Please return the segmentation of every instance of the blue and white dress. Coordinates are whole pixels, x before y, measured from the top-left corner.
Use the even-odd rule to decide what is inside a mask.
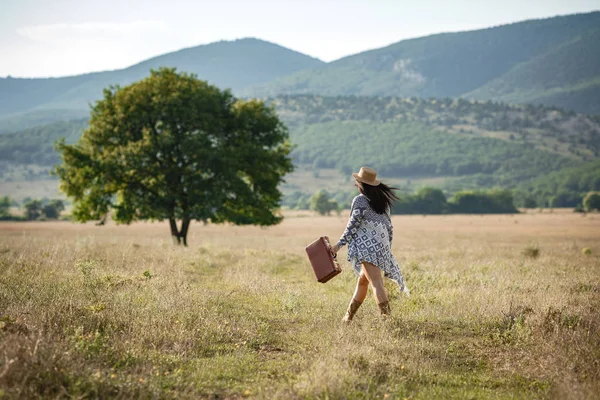
[[[384,272],[384,276],[393,280],[399,285],[401,291],[407,293],[409,292],[398,264],[391,252],[391,248],[393,236],[393,229],[388,209],[384,214],[378,214],[372,209],[366,196],[361,194],[353,198],[349,220],[345,230],[337,244],[340,248],[348,244],[348,260],[352,265],[354,271],[358,276],[361,272],[363,260],[378,267]]]

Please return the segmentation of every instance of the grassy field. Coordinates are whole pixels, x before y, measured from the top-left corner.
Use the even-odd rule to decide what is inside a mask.
[[[392,318],[382,321],[370,295],[349,327],[340,323],[356,281],[346,261],[344,273],[326,284],[316,283],[303,247],[322,234],[337,239],[345,225],[347,212],[340,217],[317,217],[304,213],[289,213],[283,223],[271,228],[195,225],[190,228],[189,249],[172,246],[166,224],[107,225],[102,227],[64,222],[0,223],[0,398],[182,398],[439,399],[476,399],[597,398],[600,388],[600,215],[560,213],[482,216],[394,216],[394,252],[401,265],[412,294],[407,298],[390,283]]]
[[[58,180],[40,179],[30,181],[20,180],[8,182],[0,182],[0,197],[4,196],[8,196],[12,199],[21,202],[27,197],[35,199],[39,199],[43,197],[65,199],[66,197],[60,192],[58,187],[59,185]]]

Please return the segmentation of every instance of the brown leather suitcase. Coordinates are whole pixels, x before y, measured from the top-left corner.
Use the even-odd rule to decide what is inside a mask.
[[[342,272],[342,270],[331,250],[331,245],[327,236],[323,236],[307,246],[305,249],[312,266],[318,282],[324,283]]]

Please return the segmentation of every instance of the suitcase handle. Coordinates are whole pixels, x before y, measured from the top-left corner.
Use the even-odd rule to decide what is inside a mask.
[[[334,254],[332,250],[332,247],[329,240],[328,236],[323,236],[323,237],[325,240],[327,246],[334,260],[337,260],[337,254]]]

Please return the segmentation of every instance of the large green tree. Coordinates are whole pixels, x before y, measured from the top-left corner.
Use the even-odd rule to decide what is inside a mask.
[[[185,73],[179,73],[174,69],[163,68],[152,72],[149,77],[125,87],[112,87],[104,91],[104,97],[92,107],[89,127],[75,145],[66,145],[63,140],[56,145],[64,162],[54,170],[61,180],[61,189],[74,200],[73,216],[80,221],[103,220],[112,209],[113,219],[122,224],[140,220],[169,220],[172,237],[187,246],[187,233],[191,221],[231,222],[237,224],[273,225],[282,219],[276,213],[281,196],[278,186],[284,175],[292,170],[288,131],[273,109],[256,100],[245,101],[234,98],[228,90],[222,90]]]

